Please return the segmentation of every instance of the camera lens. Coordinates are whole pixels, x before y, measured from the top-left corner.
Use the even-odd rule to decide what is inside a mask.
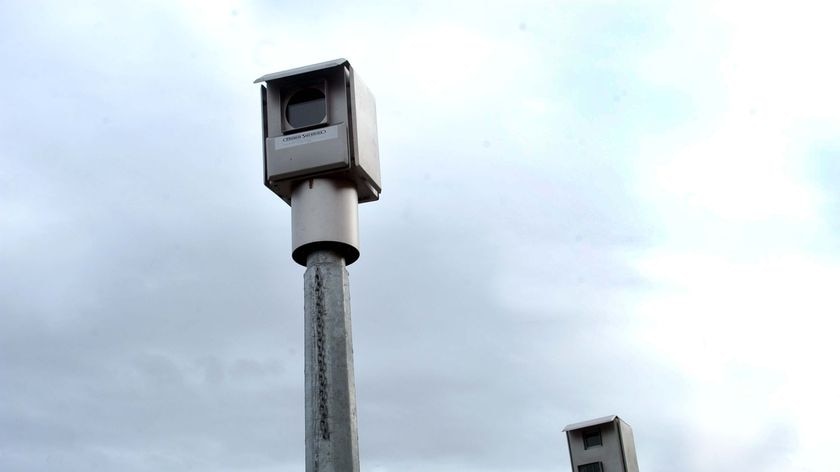
[[[326,102],[324,93],[320,90],[313,88],[307,88],[297,91],[292,95],[287,103],[286,110],[286,119],[291,126],[297,128],[319,124],[326,118]]]

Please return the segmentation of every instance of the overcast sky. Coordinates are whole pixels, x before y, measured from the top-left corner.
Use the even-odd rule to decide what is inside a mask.
[[[597,2],[593,1],[445,2],[113,2],[6,1],[0,8],[0,471],[302,471],[304,461],[302,268],[290,259],[290,208],[262,185],[259,87],[251,81],[266,73],[346,56],[376,95],[383,180],[381,201],[360,206],[361,260],[350,266],[361,467],[368,472],[569,471],[564,425],[616,413],[634,428],[641,471],[840,471],[837,447],[840,289],[840,32],[833,2]]]

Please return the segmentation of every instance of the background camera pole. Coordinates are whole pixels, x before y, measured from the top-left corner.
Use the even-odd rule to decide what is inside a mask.
[[[306,472],[359,472],[358,445],[350,309],[349,280],[344,258],[337,253],[329,250],[316,250],[308,255],[305,276],[305,360]]]

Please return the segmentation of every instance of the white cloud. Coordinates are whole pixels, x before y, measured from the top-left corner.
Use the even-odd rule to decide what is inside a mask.
[[[640,259],[638,269],[654,288],[634,306],[633,311],[639,323],[634,338],[642,350],[647,350],[682,373],[690,384],[693,394],[683,406],[693,427],[714,440],[708,444],[749,444],[760,439],[767,429],[781,423],[797,439],[796,462],[806,470],[819,464],[837,464],[829,446],[833,439],[824,426],[840,420],[840,415],[824,407],[840,394],[840,383],[828,373],[834,370],[835,359],[840,358],[840,348],[833,339],[840,326],[835,314],[840,313],[840,302],[836,290],[836,280],[840,280],[840,261],[822,259],[797,253],[768,255],[760,260],[735,261],[705,253],[687,254],[654,252]],[[711,454],[713,450],[705,449],[700,454]]]
[[[705,471],[752,458],[745,451],[766,441],[784,454],[763,470],[813,470],[838,467],[825,426],[840,420],[840,416],[824,407],[840,394],[840,384],[829,374],[840,351],[832,337],[840,327],[835,315],[840,309],[835,282],[840,279],[840,263],[835,252],[825,252],[825,242],[834,239],[826,222],[825,189],[812,179],[809,160],[814,128],[839,134],[837,116],[839,67],[828,59],[837,38],[831,3],[717,3],[714,15],[695,22],[692,8],[671,11],[673,42],[645,58],[639,71],[646,79],[690,96],[698,116],[667,135],[645,137],[635,174],[637,191],[662,235],[659,246],[637,254],[636,267],[651,290],[638,292],[632,310],[639,324],[633,337],[639,346],[683,374],[692,391],[682,408],[699,439],[694,466]]]
[[[89,470],[93,464],[143,471],[156,453],[162,469],[193,465],[259,470],[297,466],[302,454],[300,271],[288,259],[288,210],[260,185],[257,87],[249,82],[265,72],[343,56],[350,58],[378,98],[385,187],[382,202],[363,208],[365,257],[352,267],[363,455],[376,470],[479,470],[484,466],[552,470],[565,461],[560,427],[589,415],[629,412],[646,468],[705,471],[750,464],[755,453],[781,461],[756,470],[782,469],[791,450],[803,471],[835,466],[825,425],[840,419],[826,408],[840,393],[832,376],[839,303],[833,293],[840,266],[825,219],[823,195],[802,161],[813,126],[836,133],[838,66],[831,60],[837,40],[830,6],[715,3],[611,2],[332,3],[326,8],[233,2],[88,3],[65,11],[57,5],[0,18],[11,40],[0,44],[0,51],[17,72],[4,76],[15,86],[62,96],[2,91],[21,113],[4,118],[4,148],[14,164],[2,182],[4,291],[0,301],[4,359],[11,359],[18,390],[3,391],[5,414],[23,428],[0,428],[15,443],[0,458],[39,468],[44,448],[61,450],[70,470]],[[45,57],[59,66],[65,88],[43,73]],[[45,134],[39,123],[59,111],[62,125]],[[691,432],[684,437],[666,437],[662,430]],[[57,424],[29,420],[28,410]],[[599,339],[610,347],[587,352]],[[68,435],[40,435],[51,427]],[[131,103],[115,101],[128,89]]]

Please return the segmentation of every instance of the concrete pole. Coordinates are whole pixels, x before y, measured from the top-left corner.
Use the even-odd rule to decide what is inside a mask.
[[[344,258],[335,252],[327,250],[316,250],[307,256],[307,269],[304,276],[305,295],[305,396],[306,472],[359,472],[357,427],[350,311],[349,280]]]

